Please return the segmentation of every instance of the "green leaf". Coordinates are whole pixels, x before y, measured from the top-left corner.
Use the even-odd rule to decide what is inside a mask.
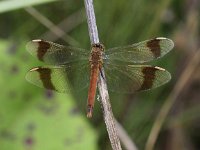
[[[4,13],[5,12],[14,10],[30,6],[37,5],[45,3],[53,2],[57,0],[6,0],[8,1],[4,1],[0,2],[0,13]]]
[[[0,41],[0,87],[1,91],[0,102],[0,150],[24,150],[28,149],[47,150],[53,150],[57,149],[61,150],[68,149],[97,149],[97,135],[88,123],[86,118],[79,110],[75,104],[71,95],[54,93],[52,92],[46,91],[30,84],[26,81],[24,77],[29,68],[33,67],[36,61],[25,49],[24,42],[22,48],[18,47],[14,44],[6,42]]]

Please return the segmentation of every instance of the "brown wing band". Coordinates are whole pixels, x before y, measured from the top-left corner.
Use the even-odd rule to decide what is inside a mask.
[[[37,54],[37,56],[40,61],[43,61],[43,58],[47,51],[50,47],[50,44],[49,43],[44,41],[37,42],[39,43]]]
[[[143,75],[144,79],[143,83],[140,89],[138,90],[143,90],[150,89],[153,85],[153,84],[155,77],[155,72],[158,70],[155,68],[150,67],[147,67],[143,68],[142,72],[144,76]]]
[[[43,85],[46,89],[55,90],[56,90],[54,86],[51,81],[51,70],[47,68],[39,68],[38,67],[37,72],[39,72],[41,81],[42,81]]]
[[[157,58],[161,55],[161,50],[160,46],[159,42],[160,44],[160,39],[153,39],[147,42],[147,46],[151,51],[156,59]]]

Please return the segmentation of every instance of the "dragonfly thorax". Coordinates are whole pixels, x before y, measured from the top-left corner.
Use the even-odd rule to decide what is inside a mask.
[[[104,51],[104,45],[99,43],[97,44],[93,44],[92,47],[91,53],[89,61],[91,66],[101,65],[99,66],[101,66],[103,62],[102,56]]]

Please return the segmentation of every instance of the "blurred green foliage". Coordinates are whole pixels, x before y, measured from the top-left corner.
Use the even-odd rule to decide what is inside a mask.
[[[23,8],[11,11],[16,0],[13,0],[13,3],[7,8],[7,12],[0,14],[0,87],[1,91],[0,100],[0,149],[5,150],[40,149],[38,150],[73,149],[111,149],[98,101],[95,104],[94,117],[90,120],[85,118],[85,110],[87,94],[87,90],[81,91],[78,95],[60,94],[53,92],[49,92],[29,84],[24,78],[27,71],[31,68],[42,64],[25,51],[26,41],[45,37],[46,40],[51,40],[53,36],[47,36],[50,29],[47,28],[35,18],[28,13],[27,9]],[[122,1],[120,0],[94,0],[94,4],[100,40],[107,48],[126,45],[134,43],[155,37],[167,37],[176,40],[175,37],[176,32],[179,28],[179,24],[183,23],[185,11],[186,3],[180,0],[133,0]],[[156,115],[160,107],[172,90],[174,84],[178,77],[177,74],[179,58],[184,54],[176,48],[161,60],[154,61],[150,64],[160,66],[172,73],[172,81],[162,87],[149,91],[127,95],[109,92],[113,110],[116,117],[139,148],[143,150]],[[72,45],[80,47],[90,50],[90,44],[85,12],[81,11],[78,18],[72,16],[84,8],[84,2],[79,0],[68,0],[66,1],[55,1],[51,3],[44,1],[44,5],[35,5],[34,8],[56,25],[67,18],[68,22],[64,26],[63,30],[79,44]],[[56,38],[55,42],[66,45],[70,45],[70,41],[67,42],[66,38]],[[199,113],[198,109],[192,107],[188,111],[190,115]],[[159,142],[157,146],[162,148],[162,142]],[[0,1],[0,9],[5,6]],[[186,123],[191,125],[192,119]],[[178,119],[171,117],[169,122],[174,119]],[[185,116],[180,115],[182,119]],[[197,114],[195,118],[200,117]],[[34,3],[34,0],[30,1]]]

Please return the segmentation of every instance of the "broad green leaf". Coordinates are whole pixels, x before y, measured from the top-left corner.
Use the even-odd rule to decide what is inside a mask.
[[[68,149],[97,149],[97,135],[88,123],[86,118],[79,110],[75,104],[72,97],[68,94],[60,94],[48,92],[30,84],[25,79],[25,74],[32,66],[36,65],[35,60],[25,49],[25,44],[21,47],[15,47],[15,44],[0,41],[0,87],[1,91],[0,102],[0,150],[21,150],[32,149],[41,150],[53,150],[57,149],[61,150]]]

